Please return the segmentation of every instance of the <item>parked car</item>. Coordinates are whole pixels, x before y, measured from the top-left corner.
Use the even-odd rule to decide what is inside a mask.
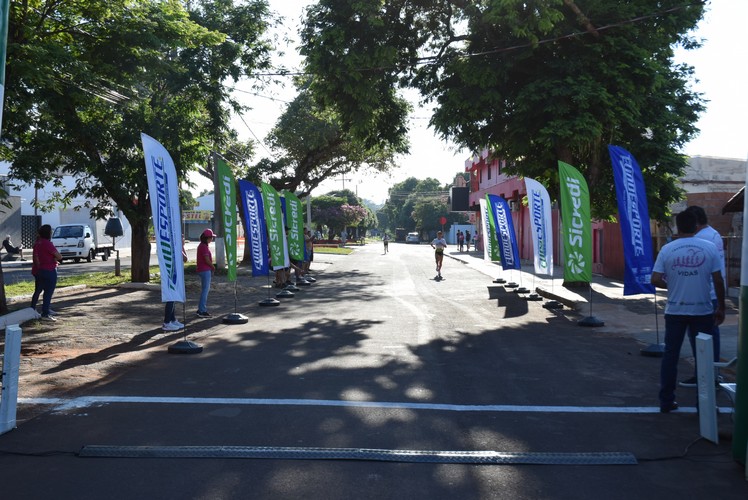
[[[417,232],[411,232],[406,235],[405,242],[407,243],[411,243],[420,244],[419,235]]]

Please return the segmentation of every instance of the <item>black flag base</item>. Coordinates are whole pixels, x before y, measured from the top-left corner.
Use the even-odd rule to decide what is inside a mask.
[[[640,350],[641,356],[654,357],[663,357],[665,347],[664,344],[652,344],[647,347]]]
[[[547,302],[541,307],[543,307],[550,310],[551,309],[562,309],[564,305],[560,302],[555,300],[551,300]]]
[[[580,326],[591,327],[600,327],[604,326],[605,322],[594,316],[589,316],[584,318],[576,323]]]
[[[527,299],[525,300],[534,301],[542,301],[543,299],[539,294],[535,293],[531,293],[525,297]]]
[[[520,287],[516,289],[515,288],[514,293],[525,294],[530,292],[531,291],[524,287]]]
[[[291,298],[295,297],[295,294],[291,292],[291,291],[287,289],[283,289],[283,290],[276,294],[275,297],[278,298]]]
[[[169,346],[168,352],[174,354],[195,354],[203,352],[203,347],[200,345],[187,340],[183,340]]]
[[[497,279],[493,280],[493,283],[502,284],[506,283],[506,280],[505,280],[501,278],[495,278]]]
[[[516,288],[520,286],[516,283],[514,282],[510,282],[503,285],[507,288]]]
[[[259,305],[265,307],[271,307],[280,305],[280,301],[277,300],[272,298],[267,298],[259,302]]]
[[[248,321],[248,317],[239,313],[235,312],[227,315],[223,320],[223,323],[228,324],[246,324]]]

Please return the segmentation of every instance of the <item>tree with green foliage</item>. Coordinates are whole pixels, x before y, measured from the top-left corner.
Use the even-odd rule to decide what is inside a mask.
[[[414,205],[412,217],[416,225],[416,230],[420,233],[425,231],[430,234],[436,231],[441,230],[448,232],[453,223],[465,223],[467,219],[465,214],[457,212],[451,212],[449,204],[445,197],[439,197],[437,198],[429,198],[417,200]],[[448,221],[443,226],[440,222],[442,216]]]
[[[3,134],[0,158],[12,163],[11,176],[31,184],[59,183],[60,173],[74,175],[76,186],[62,195],[69,199],[84,197],[99,203],[91,214],[104,217],[112,200],[132,225],[132,281],[148,281],[150,205],[140,135],[141,131],[160,141],[174,159],[179,179],[184,183],[188,172],[206,164],[211,151],[221,151],[237,135],[230,127],[231,113],[243,108],[232,96],[229,84],[257,69],[268,68],[271,45],[264,39],[270,17],[266,1],[195,0],[186,4],[178,1],[134,0],[95,0],[77,3],[43,2],[12,2],[10,12]]]
[[[266,140],[276,159],[262,159],[256,167],[270,177],[269,183],[277,190],[287,189],[303,196],[308,194],[324,180],[362,170],[377,172],[387,172],[395,168],[394,156],[407,148],[407,141],[404,136],[399,144],[367,145],[343,126],[332,108],[321,105],[314,99],[306,87],[302,87],[297,96],[287,107]]]
[[[577,3],[573,0],[487,0],[479,2],[460,0],[384,0],[376,3],[353,0],[322,0],[308,9],[302,36],[307,71],[313,74],[309,90],[338,113],[344,125],[368,143],[395,142],[406,129],[407,114],[395,90],[400,87],[418,88],[425,100],[436,104],[430,124],[442,136],[477,152],[487,147],[494,156],[508,161],[507,173],[536,178],[558,192],[558,159],[573,165],[584,174],[590,186],[594,215],[604,218],[616,213],[614,182],[606,145],[615,144],[632,151],[642,167],[653,219],[665,219],[669,204],[682,198],[677,182],[688,162],[681,149],[698,131],[694,124],[703,108],[703,98],[691,89],[692,67],[673,63],[674,46],[690,49],[699,46],[689,35],[703,15],[706,2],[631,0],[589,0]]]
[[[329,232],[335,235],[339,234],[344,228],[359,227],[361,231],[376,226],[376,220],[371,210],[351,191],[347,189],[331,191],[324,195],[315,197],[311,199],[312,218],[317,228],[321,230],[323,226],[327,227]]]
[[[397,228],[403,228],[409,231],[416,231],[419,220],[413,217],[418,201],[435,200],[442,200],[446,205],[446,198],[448,194],[448,187],[441,185],[437,179],[429,178],[421,180],[411,177],[394,185],[389,189],[387,201],[380,211],[385,214],[389,223],[386,229],[393,231]],[[425,217],[425,213],[419,213]]]

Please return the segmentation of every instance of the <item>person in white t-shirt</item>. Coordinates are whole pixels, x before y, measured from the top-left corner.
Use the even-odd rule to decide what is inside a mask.
[[[719,257],[721,265],[721,274],[726,287],[725,257],[723,240],[720,234],[712,227],[708,223],[708,218],[704,208],[694,205],[689,207],[685,210],[692,212],[696,216],[697,222],[697,230],[695,237],[712,242],[716,247]],[[720,362],[720,333],[719,326],[715,325],[711,332],[703,332],[712,334],[713,344],[714,362]],[[678,384],[684,387],[697,387],[697,378],[695,373],[690,379],[683,380]],[[717,305],[717,298],[713,283],[711,283],[710,294],[713,305],[716,311]],[[694,357],[696,357],[696,351],[695,344],[692,340],[691,345]]]
[[[653,268],[651,284],[668,290],[665,311],[665,348],[661,365],[659,399],[661,413],[667,413],[678,409],[675,394],[678,362],[683,341],[687,332],[691,339],[701,332],[709,333],[717,325],[724,321],[725,307],[725,292],[718,252],[713,243],[695,237],[697,221],[696,215],[688,211],[684,211],[676,215],[676,222],[679,238],[663,246],[658,255]],[[717,297],[717,309],[713,306],[710,295],[710,284],[713,280]]]
[[[441,272],[442,265],[443,261],[444,251],[447,247],[447,243],[443,236],[443,231],[437,231],[437,237],[431,242],[431,246],[435,249],[436,273],[437,272],[435,279],[442,279]]]

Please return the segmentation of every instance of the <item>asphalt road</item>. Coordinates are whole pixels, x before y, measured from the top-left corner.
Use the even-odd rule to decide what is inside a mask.
[[[79,391],[67,408],[53,407],[0,438],[0,470],[3,498],[108,499],[156,498],[351,499],[461,499],[484,498],[531,499],[594,499],[747,498],[748,488],[739,468],[729,457],[729,443],[716,446],[699,440],[695,413],[659,414],[657,408],[658,364],[637,354],[641,345],[625,335],[602,335],[578,327],[574,315],[550,311],[492,285],[486,275],[448,258],[444,260],[443,281],[434,281],[433,251],[426,245],[391,244],[388,255],[372,243],[347,256],[316,255],[317,282],[275,308],[258,307],[263,291],[243,293],[239,309],[251,319],[246,325],[224,325],[219,319],[235,307],[217,292],[208,303],[216,318],[189,322],[190,338],[205,347],[201,354],[169,355],[163,348]],[[434,463],[309,458],[311,451],[340,451],[382,450],[385,457],[409,450],[437,457]],[[491,452],[561,461],[547,465],[446,463],[454,452]],[[277,451],[293,448],[296,456],[258,459],[227,458],[228,453],[247,448]],[[620,453],[635,458],[636,465],[581,465],[573,460]],[[83,458],[76,453],[106,445],[134,454],[132,458]],[[142,315],[132,314],[129,323],[135,338],[151,331]],[[184,458],[155,458],[166,447],[177,447]],[[684,403],[693,405],[694,393],[683,392]],[[99,353],[113,357],[114,349]],[[207,450],[214,455],[196,457]]]

